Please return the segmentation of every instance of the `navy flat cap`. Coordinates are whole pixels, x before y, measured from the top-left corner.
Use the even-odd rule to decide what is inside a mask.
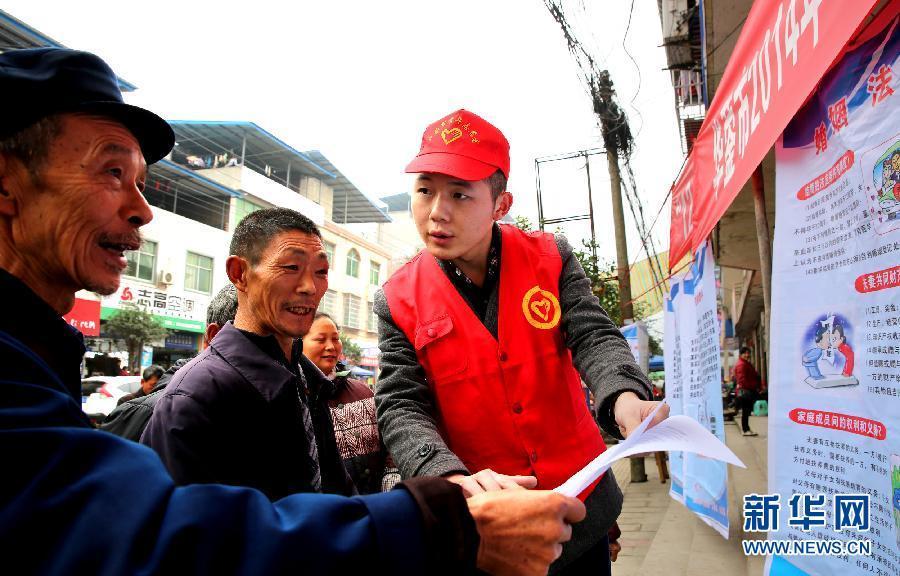
[[[0,94],[3,94],[4,105],[0,113],[0,138],[10,136],[49,115],[60,113],[86,113],[106,117],[119,122],[129,129],[139,143],[146,162],[151,164],[166,156],[174,145],[174,133],[167,122],[150,111],[124,103],[115,73],[103,60],[91,53],[62,48],[38,48],[8,51],[0,54]]]

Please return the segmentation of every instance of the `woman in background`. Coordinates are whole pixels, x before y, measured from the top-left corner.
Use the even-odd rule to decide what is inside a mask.
[[[335,389],[328,401],[332,416],[337,443],[346,468],[361,494],[366,494],[389,490],[400,480],[399,472],[393,465],[381,441],[377,425],[373,391],[364,383],[350,376],[350,372],[340,361],[343,350],[338,327],[332,318],[324,313],[317,313],[309,331],[303,339],[303,353],[335,384]]]

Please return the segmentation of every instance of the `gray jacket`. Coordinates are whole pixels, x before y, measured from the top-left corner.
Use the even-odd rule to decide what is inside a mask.
[[[423,369],[418,362],[414,347],[394,322],[384,294],[380,290],[375,297],[374,310],[379,318],[379,347],[382,351],[381,372],[375,395],[378,420],[382,438],[404,477],[423,476],[441,476],[456,472],[473,474],[449,448],[441,436],[434,414],[435,406]],[[631,391],[643,399],[651,398],[650,383],[636,364],[625,340],[591,291],[590,283],[566,238],[557,234],[556,241],[563,263],[559,284],[559,299],[562,312],[561,325],[576,368],[594,395],[598,422],[610,434],[621,437],[610,411],[614,399],[622,392]],[[572,539],[557,564],[563,566],[602,539],[621,511],[622,495],[610,470],[585,503],[588,510],[587,520],[575,525]],[[489,300],[484,326],[497,338],[499,286],[495,286]]]

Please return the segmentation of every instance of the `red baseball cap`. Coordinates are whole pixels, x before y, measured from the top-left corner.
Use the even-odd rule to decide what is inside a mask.
[[[427,127],[423,134],[419,153],[405,168],[406,173],[425,173],[430,172],[443,174],[468,181],[483,180],[500,169],[508,179],[509,175],[509,143],[500,130],[476,114],[460,109],[438,120]]]

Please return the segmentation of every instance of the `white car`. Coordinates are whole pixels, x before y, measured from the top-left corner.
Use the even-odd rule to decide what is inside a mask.
[[[133,393],[139,390],[141,386],[139,376],[93,376],[82,380],[82,410],[94,420],[102,420],[116,407],[118,399],[127,394]]]

